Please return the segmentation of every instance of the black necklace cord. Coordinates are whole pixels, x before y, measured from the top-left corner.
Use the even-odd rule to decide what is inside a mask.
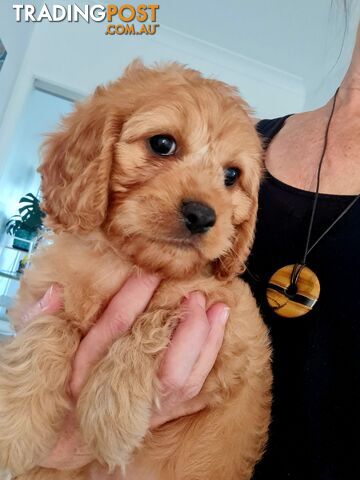
[[[309,252],[309,245],[317,206],[319,195],[320,183],[321,171],[322,167],[328,144],[329,133],[332,119],[335,111],[336,101],[339,90],[339,87],[334,95],[334,99],[325,134],[324,143],[321,157],[319,162],[317,174],[317,182],[314,200],[311,215],[307,237],[304,255],[301,263],[305,266],[306,262],[307,256]],[[315,246],[313,245],[311,249]]]
[[[317,183],[308,231],[306,245],[303,260],[299,263],[295,264],[292,271],[290,279],[290,286],[295,292],[297,281],[302,269],[306,263],[307,256],[322,239],[344,216],[356,203],[360,199],[360,194],[355,197],[345,209],[330,225],[313,244],[309,246],[319,195],[321,171],[324,158],[326,153],[331,122],[335,111],[336,101],[339,90],[338,88],[334,96],[334,100],[331,112],[329,118],[324,139],[323,151],[319,163],[317,173]]]
[[[334,226],[355,204],[359,199],[360,198],[360,194],[356,196],[346,208],[334,221],[323,233],[309,249],[307,252],[308,255],[313,249],[320,241]]]

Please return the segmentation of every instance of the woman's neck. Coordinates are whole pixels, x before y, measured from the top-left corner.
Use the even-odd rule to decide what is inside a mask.
[[[360,113],[360,23],[359,25],[355,45],[350,66],[339,88],[338,101],[339,107],[347,108],[353,113],[354,111]]]
[[[354,118],[356,117],[360,117],[360,88],[354,87],[349,87],[345,85],[341,84],[337,95],[335,112],[337,116],[344,117],[350,116]],[[325,106],[320,109],[326,117],[328,115],[334,101],[333,97]]]

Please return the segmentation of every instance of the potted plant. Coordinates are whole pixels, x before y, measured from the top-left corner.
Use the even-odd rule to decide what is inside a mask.
[[[20,213],[10,218],[6,224],[6,232],[15,237],[13,243],[13,247],[19,249],[26,251],[29,251],[30,243],[36,236],[43,227],[42,221],[45,215],[40,208],[40,201],[32,193],[28,193],[20,199],[19,204],[20,206],[18,210]]]

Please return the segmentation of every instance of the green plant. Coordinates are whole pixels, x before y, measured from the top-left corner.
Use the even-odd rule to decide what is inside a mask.
[[[18,210],[19,214],[15,215],[8,220],[5,228],[7,233],[14,236],[21,236],[21,232],[26,230],[33,238],[43,225],[42,221],[45,215],[40,208],[40,201],[32,193],[28,193],[20,199],[19,204],[20,206]]]

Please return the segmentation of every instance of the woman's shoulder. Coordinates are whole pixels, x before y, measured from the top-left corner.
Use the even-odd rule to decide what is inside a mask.
[[[313,132],[315,127],[318,125],[320,116],[322,109],[317,110],[319,111],[315,111],[296,113],[292,113],[284,116],[271,119],[262,119],[257,122],[255,126],[257,131],[262,138],[265,145],[269,144],[279,132],[286,129],[286,137],[294,139],[294,137],[298,138],[308,131]]]
[[[265,144],[271,141],[275,136],[283,127],[286,121],[291,115],[287,115],[285,116],[272,119],[263,119],[258,121],[255,126],[258,133],[262,138]]]

